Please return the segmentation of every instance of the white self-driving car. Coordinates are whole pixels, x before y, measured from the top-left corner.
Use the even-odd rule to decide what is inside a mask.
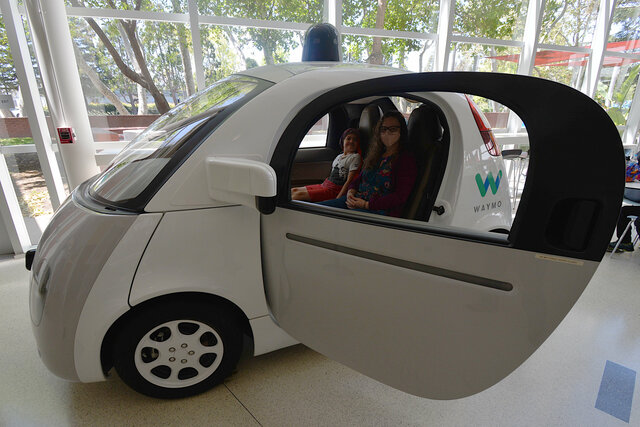
[[[563,319],[584,289],[601,260],[617,218],[623,190],[623,154],[618,132],[603,110],[589,98],[566,86],[531,77],[476,73],[409,73],[390,68],[332,63],[298,63],[252,69],[219,81],[161,117],[117,156],[107,170],[78,187],[56,213],[31,259],[30,312],[39,353],[47,368],[64,379],[86,382],[103,381],[113,367],[125,382],[139,392],[158,397],[188,396],[209,389],[231,373],[246,343],[252,343],[252,354],[258,355],[300,342],[381,382],[419,396],[449,400],[477,393],[500,381],[531,355]],[[339,149],[339,136],[349,126],[361,129],[364,152],[380,114],[397,109],[407,117],[410,143],[420,171],[400,219],[290,200],[290,188],[324,180]],[[531,148],[527,182],[513,223],[505,167],[483,116],[464,93],[492,98],[514,110],[527,126]],[[579,151],[581,162],[567,161]]]

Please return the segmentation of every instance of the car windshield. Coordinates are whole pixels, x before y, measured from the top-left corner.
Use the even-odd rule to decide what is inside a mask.
[[[132,141],[118,154],[110,165],[90,187],[90,195],[100,200],[113,204],[118,204],[135,198],[142,193],[195,131],[226,108],[246,97],[258,86],[259,80],[245,76],[232,76],[214,84],[202,92],[194,95],[163,115]]]

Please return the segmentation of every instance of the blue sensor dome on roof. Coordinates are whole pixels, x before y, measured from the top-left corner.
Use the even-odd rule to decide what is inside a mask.
[[[305,35],[302,57],[302,62],[327,61],[341,62],[340,45],[340,38],[337,29],[332,25],[328,23],[322,23],[311,26],[307,31]]]

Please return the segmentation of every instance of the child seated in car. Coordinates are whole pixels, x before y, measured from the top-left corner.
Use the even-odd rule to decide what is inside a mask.
[[[360,138],[358,130],[353,128],[349,128],[343,132],[340,141],[340,146],[343,151],[334,159],[329,177],[321,184],[317,184],[300,187],[291,188],[291,196],[292,200],[299,200],[303,201],[318,202],[338,198],[345,195],[351,182],[358,174],[362,162],[362,158],[360,150]]]

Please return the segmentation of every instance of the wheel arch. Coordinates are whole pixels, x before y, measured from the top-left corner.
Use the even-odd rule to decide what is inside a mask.
[[[178,292],[159,296],[140,302],[119,317],[109,328],[102,341],[100,353],[100,360],[103,372],[106,375],[113,367],[113,353],[115,340],[119,332],[130,320],[138,311],[149,308],[154,305],[159,305],[174,302],[204,301],[209,302],[212,306],[225,307],[234,313],[244,334],[250,338],[252,343],[254,338],[252,329],[248,318],[242,309],[237,305],[231,301],[218,295],[201,292]]]

